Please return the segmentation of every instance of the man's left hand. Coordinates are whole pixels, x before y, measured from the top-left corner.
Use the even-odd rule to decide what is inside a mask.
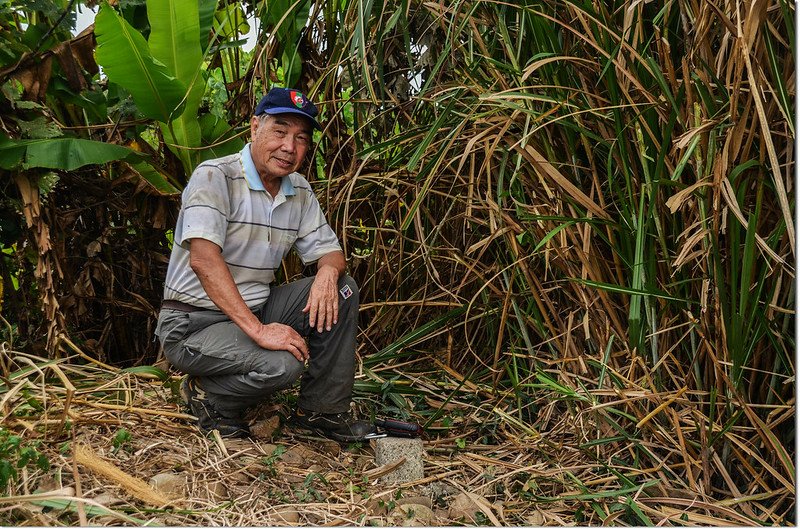
[[[338,322],[338,293],[337,289],[339,274],[338,270],[332,266],[322,266],[317,272],[316,277],[311,287],[307,303],[302,312],[309,314],[309,324],[311,328],[316,327],[317,332],[322,332],[323,328],[328,331]]]

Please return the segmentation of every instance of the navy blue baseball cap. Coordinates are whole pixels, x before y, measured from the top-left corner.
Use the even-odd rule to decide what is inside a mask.
[[[272,88],[260,101],[256,107],[254,114],[256,116],[263,114],[274,115],[287,113],[298,114],[308,118],[315,128],[322,130],[322,128],[316,119],[318,112],[317,107],[301,92],[297,90],[286,88]]]

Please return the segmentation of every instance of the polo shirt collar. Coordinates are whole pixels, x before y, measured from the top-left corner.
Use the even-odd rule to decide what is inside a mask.
[[[252,143],[247,143],[240,153],[246,181],[251,190],[267,192],[259,176],[256,168],[252,159],[250,147]],[[282,178],[281,185],[281,190],[285,196],[292,196],[296,194],[295,189],[289,176]]]

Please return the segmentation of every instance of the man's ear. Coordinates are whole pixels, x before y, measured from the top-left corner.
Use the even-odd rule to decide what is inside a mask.
[[[260,118],[257,116],[252,116],[251,119],[250,123],[251,129],[251,138],[254,136],[257,130],[260,125]]]

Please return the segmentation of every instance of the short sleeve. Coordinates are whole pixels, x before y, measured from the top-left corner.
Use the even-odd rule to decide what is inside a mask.
[[[295,249],[304,264],[311,264],[327,254],[336,251],[341,251],[341,247],[334,232],[328,223],[312,190],[306,189],[307,194],[302,213],[298,233],[298,237],[294,244]]]
[[[193,238],[202,238],[217,244],[220,248],[224,248],[230,210],[230,199],[226,176],[222,170],[214,166],[208,165],[200,165],[195,170],[182,194],[182,206],[177,225],[174,242],[188,249],[187,241]]]

